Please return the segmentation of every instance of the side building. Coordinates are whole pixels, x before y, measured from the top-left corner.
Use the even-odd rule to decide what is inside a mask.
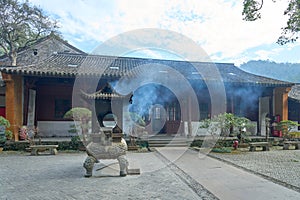
[[[85,54],[84,52],[73,46],[56,35],[51,33],[51,34],[38,40],[30,46],[19,50],[17,60],[17,66],[28,66],[39,63],[45,59],[53,54],[62,52],[69,53],[78,53]],[[0,75],[0,116],[6,116],[6,89],[6,84]],[[6,55],[2,55],[4,56],[0,56],[0,66],[10,66],[10,61]]]

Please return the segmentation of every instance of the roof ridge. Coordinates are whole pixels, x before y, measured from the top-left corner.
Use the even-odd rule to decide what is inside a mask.
[[[60,37],[61,36],[54,34],[56,33],[51,32],[50,34],[37,39],[37,40],[32,43],[28,46],[20,48],[17,53],[22,53],[22,52],[27,50],[49,39],[53,39],[57,40],[67,46],[74,50],[79,52],[83,54],[87,54],[87,53],[74,46],[70,44],[65,40]],[[3,59],[7,57],[6,53],[5,55],[4,53],[1,57],[0,55],[0,59]]]
[[[51,54],[54,55],[61,55],[76,56],[85,56],[89,55],[85,53],[81,53],[69,52],[58,52]]]
[[[123,59],[132,60],[136,60],[149,61],[166,62],[186,63],[197,64],[197,63],[206,64],[224,65],[234,65],[235,67],[234,63],[218,63],[211,61],[212,62],[204,61],[195,61],[177,60],[165,59],[147,58],[134,57],[126,56],[109,55],[91,54],[86,53],[82,54],[78,53],[62,52],[58,52],[55,54],[64,55],[72,55],[77,56],[84,55],[88,57],[92,57],[109,58]]]
[[[83,54],[87,54],[87,53],[72,45],[66,40],[63,39],[57,35],[51,32],[49,36],[48,34],[48,37],[51,38],[51,37],[58,40],[63,43],[67,46],[73,49],[82,53]]]

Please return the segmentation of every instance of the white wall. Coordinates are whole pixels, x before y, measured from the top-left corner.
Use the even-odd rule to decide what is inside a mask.
[[[203,136],[210,135],[210,134],[207,128],[199,128],[202,122],[192,122],[192,136]],[[257,135],[257,122],[255,121],[251,121],[253,122],[249,122],[253,125],[251,127],[247,129],[247,132],[250,132],[252,136],[253,135]],[[184,122],[184,135],[187,135],[188,133],[188,123],[186,122]],[[220,134],[220,130],[216,131],[219,132],[216,134]]]
[[[68,130],[70,130],[72,125],[74,125],[74,121],[38,121],[37,125],[38,129],[39,130],[38,135],[42,137],[66,137],[75,136],[78,134],[76,133],[69,133]]]
[[[270,113],[269,107],[270,107],[269,103],[270,99],[270,97],[262,97],[260,98],[259,99],[259,124],[260,124],[259,128],[260,134],[261,136],[265,136],[266,134],[266,116],[269,112]]]

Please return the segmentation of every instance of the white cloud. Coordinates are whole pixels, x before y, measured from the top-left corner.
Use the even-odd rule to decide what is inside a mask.
[[[271,56],[269,55],[274,55],[275,52],[273,50],[269,51],[263,50],[259,50],[254,53],[258,56],[254,59],[259,60],[266,60]]]
[[[94,40],[99,43],[121,33],[135,29],[146,28],[161,28],[175,31],[181,33],[202,45],[202,47],[211,57],[215,61],[225,61],[230,62],[238,60],[246,60],[250,58],[245,58],[247,49],[262,45],[275,43],[281,32],[281,28],[285,26],[286,18],[282,15],[287,5],[287,1],[283,0],[274,2],[270,1],[264,1],[264,6],[262,12],[262,19],[254,22],[247,22],[242,20],[242,1],[229,0],[154,0],[149,1],[131,0],[117,0],[113,1],[83,0],[57,0],[47,1],[31,0],[34,4],[39,5],[45,10],[53,15],[57,16],[61,24],[61,31],[63,35],[67,35],[73,44],[77,41]],[[270,50],[271,52],[264,51],[259,54],[267,56],[275,53]]]

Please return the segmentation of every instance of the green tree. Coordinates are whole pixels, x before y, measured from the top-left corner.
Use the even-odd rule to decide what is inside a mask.
[[[231,113],[224,113],[217,115],[210,119],[206,119],[200,122],[202,122],[199,128],[208,128],[209,133],[212,135],[216,135],[217,132],[220,132],[220,135],[223,136],[235,135],[239,134],[244,131],[243,130],[244,128],[248,128],[252,126],[249,119],[242,117],[237,116]]]
[[[57,22],[52,20],[45,14],[43,10],[35,6],[29,4],[28,0],[22,3],[17,0],[0,0],[0,52],[4,52],[4,53],[10,60],[12,66],[16,66],[17,54],[18,50],[29,46],[33,43],[40,38],[45,36],[52,32],[57,32]]]
[[[85,145],[87,145],[87,141],[86,136],[87,138],[88,131],[90,127],[89,123],[92,119],[92,111],[89,110],[89,109],[82,107],[75,107],[71,109],[64,114],[64,118],[68,119],[72,119],[77,122],[79,122],[80,127],[82,135],[82,140]],[[75,127],[70,127],[73,129],[75,128],[76,133],[77,132],[77,128],[75,124]]]
[[[299,35],[300,27],[300,0],[288,0],[288,6],[283,14],[287,16],[288,16],[288,18],[286,26],[282,28],[282,32],[280,37],[278,38],[277,42],[278,44],[283,45],[290,42],[294,42],[298,39]],[[264,0],[244,0],[243,4],[244,8],[242,13],[244,17],[244,20],[249,21],[253,21],[257,20],[261,18],[261,14],[260,12],[263,6]],[[271,1],[276,2],[276,0]]]
[[[296,122],[289,120],[282,120],[284,121],[280,121],[277,125],[280,129],[282,131],[284,139],[285,138],[289,138],[291,137],[290,133],[293,128],[300,126],[300,124],[299,124]]]

